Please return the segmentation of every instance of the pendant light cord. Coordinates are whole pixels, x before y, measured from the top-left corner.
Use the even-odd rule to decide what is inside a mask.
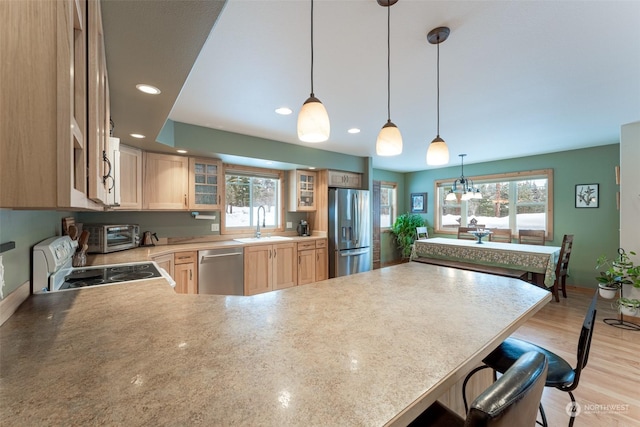
[[[439,38],[438,36],[437,53],[437,135],[439,138],[439,99],[440,95],[439,86],[439,49],[440,43]]]
[[[311,92],[310,97],[314,97],[313,73],[314,65],[314,48],[313,35],[314,33],[313,28],[314,18],[313,20],[314,14],[314,2],[315,1],[311,0],[311,53]]]
[[[390,4],[387,6],[388,10],[388,20],[387,24],[388,36],[387,38],[388,56],[387,66],[388,70],[388,83],[387,87],[388,103],[388,122],[390,122],[391,121],[390,116],[390,10],[391,6]]]

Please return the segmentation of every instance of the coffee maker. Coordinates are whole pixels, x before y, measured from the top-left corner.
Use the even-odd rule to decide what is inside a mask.
[[[299,236],[309,236],[310,234],[309,226],[306,220],[301,220],[297,227],[297,232]]]

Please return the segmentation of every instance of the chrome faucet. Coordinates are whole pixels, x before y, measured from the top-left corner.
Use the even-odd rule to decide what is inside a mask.
[[[262,227],[265,227],[265,215],[266,217],[265,207],[262,205],[258,207],[257,214],[257,223],[256,234],[256,238],[260,238],[261,237],[260,226],[260,209],[262,209],[263,215],[263,220]]]

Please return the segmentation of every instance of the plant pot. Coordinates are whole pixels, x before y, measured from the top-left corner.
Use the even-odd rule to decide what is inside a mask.
[[[622,287],[622,295],[626,298],[632,299],[636,299],[640,300],[640,288],[636,288],[631,285],[627,284],[623,284]]]
[[[598,286],[599,288],[599,292],[600,296],[606,299],[612,299],[616,297],[618,289],[618,287],[613,287],[607,286],[603,284],[599,284]]]
[[[628,305],[621,303],[619,306],[619,310],[621,314],[628,316],[638,316],[640,310],[634,306]]]

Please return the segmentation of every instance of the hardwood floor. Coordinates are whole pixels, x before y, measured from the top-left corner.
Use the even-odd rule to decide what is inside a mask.
[[[582,373],[577,389],[573,392],[581,411],[575,421],[575,427],[586,426],[591,427],[640,426],[640,331],[627,331],[603,323],[603,318],[617,318],[617,311],[611,307],[612,300],[599,299],[597,305],[597,315],[588,362]],[[593,294],[590,290],[567,288],[568,299],[561,298],[559,303],[551,302],[540,311],[514,334],[515,337],[531,341],[563,357],[570,365],[575,366],[578,337],[586,311]],[[565,410],[570,401],[568,393],[545,387],[542,401],[550,427],[568,425],[569,417]],[[636,323],[640,324],[640,318],[628,318]]]

